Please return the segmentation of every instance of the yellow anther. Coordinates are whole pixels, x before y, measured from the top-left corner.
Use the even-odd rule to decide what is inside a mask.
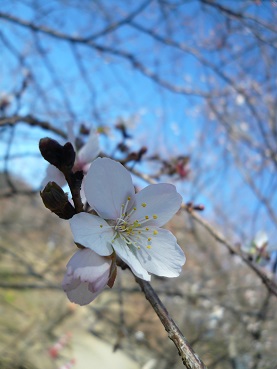
[[[131,199],[131,197],[129,195],[127,199],[128,199],[129,202]]]
[[[150,228],[146,227],[146,231],[149,231],[149,229]]]
[[[146,207],[147,204],[146,203],[142,203],[141,205],[142,207]]]
[[[136,248],[139,250],[142,248],[139,246]]]
[[[141,234],[141,231],[138,231],[139,234]]]
[[[138,209],[136,208],[135,206],[133,209],[134,211]]]
[[[157,235],[158,233],[157,229],[156,231],[155,229],[153,232],[154,235]]]
[[[147,249],[151,249],[151,246],[149,245],[148,244]]]
[[[158,217],[155,213],[153,216],[153,219],[157,219]]]
[[[148,239],[149,243],[151,240],[150,236]]]
[[[149,216],[146,215],[145,218],[147,221],[149,218]]]
[[[103,228],[103,225],[101,223],[100,228]]]

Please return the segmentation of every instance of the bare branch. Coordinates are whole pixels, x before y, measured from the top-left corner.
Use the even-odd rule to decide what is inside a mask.
[[[188,212],[192,218],[204,227],[214,238],[216,240],[227,247],[228,251],[233,255],[239,256],[244,263],[255,272],[255,273],[261,280],[265,285],[269,292],[270,292],[277,297],[277,285],[275,281],[271,279],[253,262],[249,260],[248,256],[238,249],[233,246],[231,242],[230,242],[221,235],[219,231],[218,231],[213,227],[205,220],[201,217],[196,212],[192,212],[184,205],[182,205],[182,209]]]
[[[46,130],[51,131],[56,134],[57,134],[62,137],[65,138],[67,137],[65,133],[61,130],[55,127],[48,122],[40,120],[31,115],[22,116],[18,115],[13,115],[15,116],[0,118],[0,127],[3,126],[13,126],[17,124],[18,123],[26,123],[30,125],[31,126],[37,126],[41,128]]]
[[[172,340],[176,347],[182,359],[184,365],[188,369],[208,369],[205,365],[189,344],[186,339],[183,335],[174,321],[170,316],[168,312],[149,282],[147,282],[135,276],[136,281],[140,286],[145,295],[146,299],[148,300],[155,311],[160,320],[168,334],[168,337]]]
[[[275,281],[271,279],[253,262],[249,260],[248,256],[241,251],[237,248],[232,245],[232,243],[225,239],[223,235],[217,230],[213,227],[196,212],[194,211],[192,212],[190,208],[183,204],[181,208],[187,212],[193,219],[197,221],[200,225],[206,229],[213,238],[222,244],[227,247],[228,251],[233,255],[239,256],[242,261],[251,269],[252,269],[264,284],[270,293],[271,293],[277,297],[277,285]],[[147,182],[153,184],[158,183],[149,176],[145,174],[141,174],[141,173],[133,169],[129,168],[130,171]]]

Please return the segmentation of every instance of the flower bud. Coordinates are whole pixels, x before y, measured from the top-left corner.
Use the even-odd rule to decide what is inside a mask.
[[[121,121],[114,127],[121,132],[123,139],[133,138],[132,137],[127,131],[127,128],[124,122],[122,121]]]
[[[85,248],[76,252],[69,261],[67,265],[67,270],[62,285],[70,301],[82,306],[88,304],[96,298],[105,288],[111,278],[111,271],[112,259],[108,257],[104,257],[87,248]],[[113,276],[115,277],[115,273],[112,269]]]
[[[39,144],[39,148],[44,159],[56,167],[63,172],[66,170],[71,170],[74,165],[76,155],[73,147],[71,143],[67,142],[64,146],[60,145],[57,141],[47,137],[40,140]]]
[[[74,208],[68,200],[67,194],[54,182],[49,182],[44,189],[40,194],[41,197],[46,208],[47,208],[53,212],[58,216],[63,219],[69,219],[73,217],[76,213]]]

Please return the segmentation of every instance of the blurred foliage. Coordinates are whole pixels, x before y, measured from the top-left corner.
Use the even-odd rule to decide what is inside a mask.
[[[83,330],[96,337],[109,343],[112,349],[122,350],[135,362],[141,366],[154,358],[156,362],[154,368],[183,368],[173,346],[153,311],[128,271],[120,271],[113,290],[108,289],[87,307],[78,307],[70,303],[60,288],[66,263],[75,249],[67,223],[44,209],[37,194],[29,197],[21,196],[2,199],[1,228],[1,251],[0,316],[1,366],[6,369],[17,369],[25,367],[29,369],[38,369],[57,368],[61,360],[66,361],[74,357],[74,345],[62,350],[58,361],[50,357],[48,350],[62,335],[69,331],[82,342],[82,335],[78,335],[75,331]],[[254,368],[273,369],[275,364],[276,339],[276,309],[272,300],[256,277],[238,258],[232,258],[203,230],[186,216],[180,213],[167,225],[175,234],[186,253],[187,261],[182,275],[177,279],[153,277],[153,285],[186,337],[210,368],[219,369],[234,369],[232,362],[236,362],[242,368]],[[92,356],[90,365],[94,365]]]

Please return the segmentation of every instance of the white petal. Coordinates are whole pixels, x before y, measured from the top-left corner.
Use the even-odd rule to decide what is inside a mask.
[[[85,194],[88,202],[103,219],[117,219],[121,214],[122,204],[126,203],[128,196],[133,197],[135,192],[131,176],[127,169],[117,162],[108,158],[98,158],[93,161],[85,178],[84,183]]]
[[[89,283],[86,282],[82,282],[78,287],[72,290],[66,291],[67,296],[70,301],[75,303],[81,305],[81,306],[86,305],[93,301],[102,291],[102,290],[99,291],[95,293],[92,293],[89,289]]]
[[[44,188],[47,184],[49,181],[57,183],[60,187],[62,187],[66,185],[66,181],[64,176],[63,173],[54,166],[50,164],[49,164],[46,170],[46,174],[45,177],[42,182],[42,187]]]
[[[176,186],[169,184],[162,183],[148,186],[139,192],[135,196],[135,206],[137,210],[131,215],[130,219],[130,223],[133,223],[136,219],[141,220],[146,218],[144,217],[149,217],[149,221],[146,225],[161,226],[168,222],[179,209],[182,202],[182,198],[180,194],[176,190]],[[154,220],[153,216],[158,218]]]
[[[70,224],[73,235],[74,241],[94,251],[98,254],[102,256],[106,256],[111,254],[113,250],[110,243],[114,235],[114,231],[108,224],[106,221],[95,215],[90,214],[83,212],[73,216],[70,220]]]
[[[131,245],[131,250],[126,244],[126,243],[119,238],[117,238],[113,244],[114,249],[117,254],[131,269],[136,276],[147,281],[150,281],[151,277],[147,272],[142,266],[132,251],[134,247],[132,246]]]
[[[172,233],[164,229],[157,229],[157,230],[153,228],[151,231],[147,232],[147,234],[151,239],[150,244],[147,240],[147,237],[145,237],[145,244],[141,243],[141,247],[139,250],[135,249],[135,253],[142,266],[149,272],[156,275],[160,276],[169,277],[176,277],[180,274],[186,259],[184,254],[182,250],[177,243],[176,239]],[[151,246],[151,249],[146,248],[148,242]],[[154,230],[158,231],[158,235],[154,235]]]
[[[100,151],[99,142],[98,136],[95,131],[91,130],[88,140],[85,145],[81,148],[77,155],[77,161],[83,165],[90,163],[98,156]]]

